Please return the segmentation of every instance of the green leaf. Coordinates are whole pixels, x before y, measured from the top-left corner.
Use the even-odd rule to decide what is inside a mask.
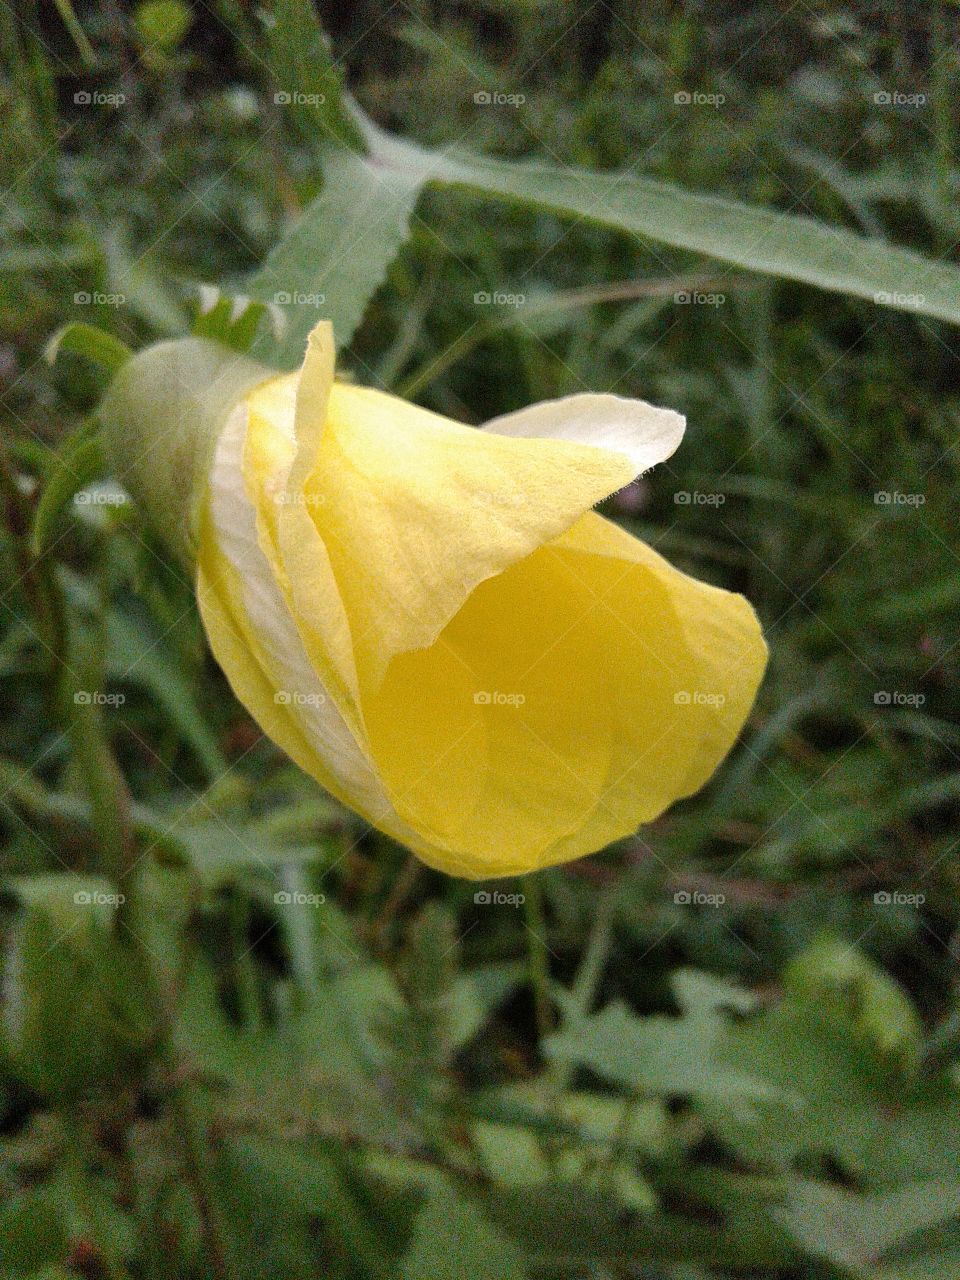
[[[19,914],[3,955],[4,1004],[0,1010],[0,1044],[13,1074],[32,1089],[61,1101],[115,1086],[116,1080],[135,1076],[152,1036],[149,1007],[143,997],[143,978],[134,952],[101,924],[98,915],[104,905],[81,877],[74,877],[77,887],[67,899],[59,886],[41,900],[30,901]]]
[[[364,157],[348,149],[330,152],[324,164],[324,190],[281,239],[246,287],[253,298],[283,307],[289,322],[281,342],[263,334],[253,348],[261,358],[280,367],[295,368],[302,358],[307,333],[320,318],[332,319],[339,346],[348,343],[375,291],[404,240],[418,195],[426,183],[455,186],[589,221],[661,244],[697,253],[740,268],[859,297],[900,310],[960,323],[960,268],[805,217],[750,206],[724,198],[692,192],[649,178],[491,159],[453,151],[432,151],[384,133],[358,113],[370,150]]]
[[[227,418],[240,397],[270,375],[267,369],[217,342],[193,337],[156,344],[141,351],[118,372],[97,410],[105,448],[114,476],[130,493],[150,520],[153,529],[192,571],[198,539],[203,497],[215,443]]]
[[[345,1157],[325,1145],[313,1144],[308,1155],[277,1141],[238,1137],[222,1142],[218,1155],[218,1172],[231,1223],[233,1243],[241,1260],[241,1274],[252,1278],[281,1276],[306,1280],[321,1273],[321,1262],[308,1219],[319,1218],[332,1239],[339,1243],[344,1255],[357,1261],[357,1274],[368,1280],[388,1280],[392,1275],[381,1238],[382,1222],[368,1210],[351,1184]]]
[[[788,968],[784,979],[788,990],[802,1000],[831,1012],[838,1022],[847,1022],[854,1037],[875,1049],[880,1055],[907,1072],[915,1069],[919,1063],[923,1047],[923,1031],[917,1012],[903,989],[887,974],[858,951],[841,940],[823,937],[801,954]]]
[[[614,1001],[593,1017],[573,1020],[547,1042],[547,1051],[559,1061],[581,1065],[628,1090],[663,1096],[686,1094],[700,1098],[755,1098],[769,1093],[768,1087],[745,1071],[735,1071],[721,1061],[717,1052],[727,1025],[717,1006],[747,1000],[744,992],[707,976],[681,972],[677,979],[685,1014],[681,1017],[656,1016],[639,1019],[621,1001]]]
[[[960,268],[803,216],[750,206],[733,200],[686,190],[654,179],[626,174],[593,172],[538,163],[519,163],[448,153],[439,180],[523,204],[529,204],[626,232],[652,244],[692,251],[736,267],[866,299],[878,304],[956,323],[960,321]],[[372,158],[381,158],[376,146]]]
[[[102,329],[84,322],[70,322],[58,329],[48,341],[44,351],[45,357],[50,364],[54,364],[60,353],[64,351],[90,359],[112,376],[129,359],[132,353],[125,343]]]
[[[929,1080],[903,1075],[903,1065],[876,1038],[869,999],[867,1035],[856,999],[841,999],[819,984],[800,980],[822,954],[818,943],[804,956],[794,962],[785,998],[780,1004],[727,1029],[716,1045],[716,1054],[726,1070],[749,1073],[766,1087],[744,1111],[718,1098],[700,1101],[698,1108],[711,1129],[744,1159],[787,1170],[799,1158],[830,1158],[863,1185],[886,1188],[903,1181],[952,1176],[960,1163],[960,1095],[947,1076]],[[928,1139],[932,1129],[938,1133],[935,1144]]]
[[[108,616],[108,649],[106,657],[106,673],[108,678],[141,685],[150,692],[167,718],[194,752],[209,780],[220,777],[228,767],[213,731],[207,722],[197,701],[197,691],[152,626],[139,627],[123,610],[112,609]]]
[[[192,15],[187,5],[180,0],[146,0],[137,6],[134,15],[134,26],[142,44],[151,49],[155,47],[170,51],[182,42],[192,22]]]
[[[50,549],[60,518],[76,495],[105,471],[105,461],[100,441],[96,433],[96,421],[89,420],[66,440],[58,454],[54,468],[45,485],[36,509],[31,537],[31,551],[34,557],[40,558]]]
[[[416,1220],[410,1246],[400,1271],[402,1280],[460,1280],[465,1275],[473,1280],[522,1280],[526,1273],[519,1249],[489,1224],[478,1208],[460,1194],[450,1182],[436,1182]]]
[[[331,319],[338,346],[348,343],[362,317],[367,304],[407,236],[410,217],[424,182],[441,158],[408,143],[388,138],[379,157],[365,157],[345,149],[331,153],[324,163],[324,189],[273,249],[258,272],[246,282],[246,291],[255,298],[280,308],[287,320],[282,341],[263,334],[252,349],[260,359],[290,369],[301,363],[308,333],[320,319]]]
[[[199,288],[199,306],[192,330],[193,336],[209,338],[241,353],[246,353],[253,344],[261,320],[266,319],[272,327],[274,337],[279,341],[285,326],[284,314],[276,306],[257,301],[243,295],[233,295],[224,292],[217,286],[202,284]]]
[[[275,0],[268,24],[267,58],[273,82],[271,89],[275,103],[282,112],[289,113],[308,145],[326,141],[330,136],[356,150],[364,149],[363,135],[343,100],[341,76],[332,58],[328,39],[321,25],[311,0]]]
[[[884,1254],[920,1233],[955,1218],[960,1212],[960,1182],[914,1182],[882,1195],[862,1196],[845,1189],[798,1179],[791,1186],[787,1206],[772,1213],[807,1252],[843,1267],[853,1268],[856,1274],[876,1275],[875,1270],[863,1271],[865,1265],[878,1261]]]
[[[317,844],[295,844],[281,843],[262,834],[254,825],[231,820],[226,823],[218,818],[198,821],[186,820],[175,824],[174,832],[178,846],[183,849],[189,864],[200,876],[209,888],[215,888],[234,879],[239,868],[250,867],[257,869],[276,869],[289,864],[312,863],[318,860],[320,852]]]

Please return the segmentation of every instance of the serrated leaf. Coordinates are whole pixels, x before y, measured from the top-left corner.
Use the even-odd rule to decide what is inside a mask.
[[[829,1157],[863,1185],[888,1188],[901,1181],[951,1176],[960,1164],[960,1094],[947,1077],[904,1079],[899,1067],[887,1059],[875,1041],[858,1034],[847,1004],[825,999],[818,984],[810,986],[795,981],[780,1004],[729,1028],[717,1043],[717,1055],[727,1070],[748,1072],[767,1088],[742,1112],[720,1098],[701,1100],[698,1108],[711,1129],[746,1159],[786,1170],[800,1157]],[[931,1143],[928,1136],[935,1128],[938,1141]]]
[[[328,39],[319,21],[311,0],[274,0],[267,24],[267,60],[272,78],[271,90],[275,105],[290,115],[308,145],[326,141],[331,136],[356,150],[362,150],[364,146],[362,134],[343,100],[341,75],[331,55]]]
[[[369,301],[403,242],[417,197],[427,182],[455,186],[604,225],[651,242],[697,253],[739,268],[855,296],[897,309],[960,323],[960,268],[812,219],[693,192],[649,178],[499,160],[451,151],[433,151],[388,135],[357,113],[370,149],[365,157],[345,148],[329,151],[324,166],[324,190],[280,240],[247,287],[252,296],[288,308],[288,330],[281,342],[262,334],[253,348],[262,359],[288,369],[299,365],[308,332],[319,319],[331,319],[339,345],[348,343]]]
[[[547,1053],[561,1061],[575,1063],[628,1090],[662,1096],[686,1094],[697,1098],[750,1099],[769,1093],[768,1087],[745,1071],[734,1071],[719,1059],[718,1050],[726,1025],[716,1008],[718,1000],[728,1001],[741,995],[736,988],[716,987],[707,979],[700,991],[688,976],[684,990],[693,1010],[681,1017],[656,1016],[639,1018],[618,1000],[591,1017],[574,1020],[547,1041]]]
[[[331,319],[338,346],[348,343],[389,266],[407,236],[410,218],[424,181],[441,158],[411,144],[390,140],[387,162],[344,149],[330,153],[324,164],[324,189],[270,253],[260,269],[245,284],[250,296],[279,307],[287,318],[286,331],[280,340],[262,333],[251,350],[261,359],[280,367],[295,368],[301,363],[308,333],[320,319]]]
[[[197,313],[192,329],[193,336],[208,338],[243,354],[249,351],[256,337],[261,321],[268,322],[273,338],[280,341],[285,327],[285,317],[279,307],[242,295],[229,294],[212,285],[202,284],[198,288],[199,300]]]

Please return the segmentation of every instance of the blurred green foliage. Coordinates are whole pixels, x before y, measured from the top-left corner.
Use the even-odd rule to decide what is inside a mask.
[[[47,5],[0,6],[4,127],[0,139],[0,357],[4,524],[0,600],[0,868],[4,876],[0,1099],[0,1277],[456,1278],[938,1280],[960,1273],[960,1040],[957,826],[960,809],[957,330],[933,320],[749,274],[629,234],[451,190],[428,191],[409,216],[409,234],[342,359],[358,381],[386,386],[467,421],[585,388],[645,397],[683,410],[691,424],[681,452],[608,509],[682,567],[748,594],[765,622],[773,662],[744,741],[707,789],[622,845],[529,882],[483,886],[526,902],[475,900],[476,887],[431,874],[316,789],[249,722],[205,650],[189,583],[161,552],[111,481],[85,422],[123,349],[230,317],[196,283],[238,288],[323,184],[315,137],[353,140],[325,43],[301,0],[257,10],[234,2]],[[662,9],[502,0],[469,6],[410,2],[320,7],[350,92],[379,125],[421,143],[642,175],[795,213],[951,260],[958,237],[957,16],[953,6],[680,4]],[[97,325],[117,343],[66,332],[55,368],[42,358],[50,335],[72,320]],[[281,66],[313,102],[277,102]],[[117,856],[138,887],[127,902],[115,878]],[[477,307],[475,294],[500,292],[523,304]],[[721,304],[676,302],[678,290],[723,297]]]

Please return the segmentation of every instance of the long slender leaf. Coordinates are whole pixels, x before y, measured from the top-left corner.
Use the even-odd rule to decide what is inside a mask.
[[[747,205],[630,174],[601,174],[540,164],[519,164],[467,156],[452,162],[452,183],[487,194],[546,208],[633,234],[651,245],[662,244],[703,254],[729,265],[862,298],[897,309],[960,323],[960,268],[803,216]]]
[[[286,333],[279,345],[262,336],[257,349],[264,358],[290,368],[301,358],[306,334],[319,318],[331,318],[340,344],[348,342],[407,233],[410,217],[422,187],[430,181],[549,210],[639,236],[645,244],[691,251],[736,267],[861,298],[891,308],[960,323],[960,267],[808,218],[700,193],[629,173],[599,173],[538,163],[517,163],[450,151],[432,151],[388,135],[364,120],[370,154],[362,157],[349,150],[333,153],[325,164],[323,192],[278,244],[248,285],[251,296],[289,308]]]

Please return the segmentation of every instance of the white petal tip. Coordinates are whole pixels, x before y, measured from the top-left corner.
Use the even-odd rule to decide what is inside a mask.
[[[685,428],[685,418],[672,410],[651,405],[643,401],[606,394],[585,393],[539,403],[514,413],[503,415],[486,423],[484,429],[503,435],[562,439],[620,452],[629,458],[638,476],[673,455],[681,442]]]

